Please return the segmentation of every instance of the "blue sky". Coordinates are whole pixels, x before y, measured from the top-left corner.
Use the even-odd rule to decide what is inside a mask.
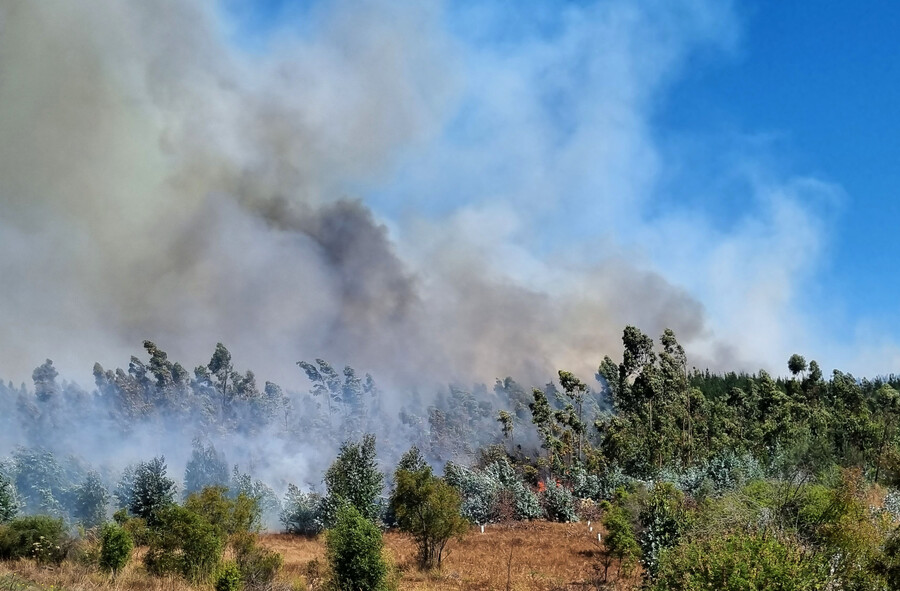
[[[784,168],[813,172],[840,185],[847,195],[829,227],[830,251],[810,292],[813,304],[837,312],[837,318],[823,314],[822,322],[836,321],[844,337],[859,317],[869,318],[896,336],[900,330],[900,311],[896,296],[900,256],[900,244],[894,237],[896,221],[900,215],[900,78],[900,4],[889,2],[858,3],[832,2],[808,4],[771,1],[750,3],[741,10],[743,37],[741,47],[731,58],[699,60],[672,89],[658,120],[664,134],[715,134],[733,133],[772,135],[773,155]],[[731,209],[725,207],[721,213],[727,219]]]
[[[532,278],[534,267],[564,261],[574,267],[593,264],[592,258],[618,257],[659,273],[700,300],[708,311],[713,332],[723,341],[741,339],[750,326],[769,326],[778,356],[795,348],[867,371],[886,372],[897,358],[900,313],[896,301],[900,247],[892,229],[900,207],[896,192],[900,175],[900,34],[900,4],[890,2],[805,4],[762,1],[741,3],[575,2],[472,2],[438,4],[431,23],[446,39],[444,60],[450,88],[435,130],[396,154],[392,168],[377,180],[348,181],[346,192],[364,196],[403,244],[417,239],[404,221],[420,215],[445,225],[515,213],[499,248],[525,269],[519,278]],[[354,2],[231,1],[232,40],[251,55],[266,55],[277,39],[315,37],[324,16],[336,10],[353,11]],[[779,286],[748,303],[730,301],[770,275]],[[730,284],[717,278],[723,265],[735,267],[748,252],[748,276]],[[764,337],[744,353],[754,361],[770,349]],[[747,315],[745,325],[732,318]]]

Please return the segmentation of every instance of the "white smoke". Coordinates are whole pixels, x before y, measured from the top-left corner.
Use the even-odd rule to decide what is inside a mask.
[[[659,102],[698,51],[730,52],[740,41],[731,5],[693,0],[520,6],[501,3],[339,1],[314,4],[300,33],[275,30],[261,51],[240,50],[220,5],[210,2],[92,0],[88,2],[0,0],[0,356],[3,374],[20,381],[49,356],[64,375],[84,381],[94,361],[119,366],[148,337],[186,364],[206,362],[218,340],[228,344],[239,364],[292,388],[305,383],[294,361],[322,357],[364,368],[391,382],[420,383],[514,375],[541,381],[563,366],[589,376],[604,354],[617,354],[622,326],[633,323],[654,336],[671,326],[700,365],[775,366],[802,338],[805,320],[792,324],[798,286],[820,252],[823,224],[806,195],[836,192],[822,181],[774,177],[749,191],[747,212],[734,232],[720,231],[701,208],[659,206],[679,156],[658,144],[653,123]]]

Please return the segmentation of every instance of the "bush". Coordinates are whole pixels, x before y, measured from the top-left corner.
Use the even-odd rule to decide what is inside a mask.
[[[131,536],[134,544],[138,546],[144,546],[150,544],[151,534],[152,533],[144,519],[137,517],[129,517],[126,509],[122,508],[113,515],[114,521],[125,529]]]
[[[208,581],[219,565],[224,547],[224,541],[220,536],[218,530],[201,516],[187,509],[177,506],[171,506],[159,512],[157,526],[152,529],[150,546],[144,558],[145,565],[152,574],[162,575],[172,573],[180,574],[192,582],[199,583]]]
[[[884,509],[891,517],[894,521],[900,520],[900,490],[892,489],[885,495],[884,502]]]
[[[41,449],[18,448],[13,454],[11,471],[14,478],[14,485],[21,510],[34,514],[42,514],[63,517],[67,517],[67,508],[71,507],[76,483],[80,481],[83,475],[81,468],[72,458],[67,458],[62,465],[51,452]]]
[[[371,521],[367,519],[352,505],[344,505],[337,511],[336,526],[327,534],[327,555],[333,575],[333,584],[338,591],[380,591],[384,589],[388,568],[382,554],[383,542],[381,532]]]
[[[462,499],[461,512],[469,521],[479,524],[490,523],[496,519],[495,506],[501,486],[498,481],[487,474],[448,462],[444,470],[445,481],[456,489],[460,494]]]
[[[779,538],[759,533],[731,533],[709,538],[689,541],[661,553],[656,578],[650,589],[654,591],[666,591],[672,589],[687,591],[714,589],[721,591],[744,591],[750,589],[777,589],[783,591],[811,591],[825,588],[828,578],[828,562],[826,557],[811,555],[793,538]]]
[[[89,528],[95,527],[103,523],[106,519],[106,512],[110,496],[97,472],[89,472],[85,479],[75,490],[75,499],[73,515],[84,527]]]
[[[524,485],[507,459],[503,458],[487,466],[484,470],[484,474],[495,481],[498,486],[500,495],[505,495],[512,500],[514,518],[520,520],[528,520],[542,518],[543,512],[538,497],[531,489]]]
[[[228,561],[224,563],[221,568],[217,577],[215,585],[215,591],[240,591],[242,584],[241,573],[236,563]]]
[[[228,465],[222,455],[218,453],[213,445],[205,446],[198,438],[193,441],[193,449],[191,457],[186,466],[184,480],[184,497],[209,487],[225,487],[229,482],[229,476]]]
[[[569,469],[568,478],[571,484],[573,496],[580,499],[590,499],[598,501],[609,497],[603,497],[604,488],[604,484],[600,477],[594,474],[589,474],[585,468],[579,464]]]
[[[375,444],[375,437],[367,434],[360,443],[346,442],[341,446],[338,457],[329,468],[324,478],[327,493],[322,505],[323,520],[328,527],[335,523],[339,507],[346,503],[353,505],[363,517],[374,522],[379,518],[381,511],[379,500],[383,487],[384,476],[377,468]]]
[[[553,480],[548,480],[545,489],[542,494],[542,502],[547,518],[552,521],[565,522],[574,522],[578,521],[578,517],[574,507],[574,500],[570,490]]]
[[[505,457],[488,465],[482,470],[469,469],[448,461],[444,471],[444,480],[458,491],[462,499],[462,513],[468,520],[479,524],[483,524],[511,518],[522,520],[538,519],[544,514],[538,496],[522,482]]]
[[[227,496],[227,488],[220,486],[212,486],[191,494],[187,498],[184,505],[187,509],[201,516],[218,530],[220,537],[224,538],[235,533],[249,531],[257,531],[260,526],[260,515],[258,501],[241,493],[232,499]]]
[[[603,513],[601,522],[606,531],[606,535],[603,541],[606,552],[603,560],[604,574],[604,582],[608,581],[608,573],[614,559],[620,562],[620,572],[628,570],[640,555],[640,547],[635,536],[631,520],[631,516],[624,507],[604,501],[601,506]]]
[[[60,564],[66,555],[67,538],[63,521],[47,516],[27,516],[15,519],[0,528],[0,559],[34,558],[39,564]]]
[[[445,546],[451,538],[462,536],[468,528],[468,521],[460,514],[461,502],[458,493],[444,481],[433,476],[429,466],[416,471],[398,470],[396,477],[396,486],[390,501],[392,511],[396,517],[399,528],[403,531],[412,535],[418,547],[420,565],[426,568],[440,567]]]
[[[272,489],[260,480],[252,478],[249,474],[240,472],[238,466],[234,466],[229,492],[230,496],[235,497],[241,494],[256,501],[259,509],[261,523],[270,526],[277,522],[280,518],[281,510],[281,505],[278,498]]]
[[[103,570],[115,574],[119,572],[130,560],[134,544],[131,534],[117,523],[108,523],[103,526],[101,536],[101,546],[99,564]]]
[[[323,530],[322,503],[322,496],[315,493],[304,493],[293,484],[289,484],[285,498],[280,519],[287,533],[311,536],[316,535]]]
[[[643,502],[639,517],[643,530],[639,540],[643,556],[643,563],[651,577],[655,574],[661,552],[677,544],[682,533],[688,526],[688,515],[684,506],[684,495],[670,483],[661,482],[655,484],[649,493],[647,499]]]
[[[148,462],[141,462],[134,471],[129,483],[123,484],[127,498],[127,506],[131,514],[143,518],[151,528],[157,524],[160,513],[173,503],[175,492],[175,483],[165,475],[167,469],[164,457],[158,457]]]
[[[15,491],[11,481],[0,471],[0,525],[9,522],[15,517],[18,512],[18,503],[16,499]]]

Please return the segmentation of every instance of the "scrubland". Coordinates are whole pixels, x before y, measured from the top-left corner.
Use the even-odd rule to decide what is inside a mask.
[[[385,536],[385,553],[393,567],[400,590],[431,591],[456,590],[491,590],[530,591],[560,589],[592,589],[602,578],[602,548],[597,541],[598,528],[595,524],[534,522],[490,525],[482,535],[476,526],[460,541],[453,541],[440,569],[425,572],[416,567],[416,547],[407,535],[389,531]],[[68,561],[57,567],[41,567],[29,559],[13,562],[0,562],[0,591],[22,591],[58,589],[69,591],[113,590],[118,591],[186,591],[197,589],[179,577],[156,577],[148,574],[139,560],[134,560],[115,578],[100,573],[95,568]],[[284,565],[274,586],[283,589],[317,589],[323,585],[326,574],[325,546],[323,537],[306,537],[281,534],[266,534],[261,537],[261,544],[283,555]],[[609,581],[618,580],[618,589],[632,589],[639,583],[637,572],[626,578],[618,578],[615,563],[609,571]]]

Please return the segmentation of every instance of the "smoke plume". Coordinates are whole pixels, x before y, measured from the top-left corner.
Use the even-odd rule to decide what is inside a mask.
[[[458,189],[464,202],[471,194],[473,178],[460,179],[459,187],[434,186],[435,195],[411,194],[404,212],[392,218],[374,212],[365,197],[397,176],[410,152],[430,150],[471,92],[459,40],[441,23],[450,7],[434,3],[335,2],[310,12],[314,33],[274,35],[268,50],[257,55],[234,44],[220,7],[207,2],[93,0],[89,2],[3,0],[0,4],[0,224],[0,355],[5,376],[24,380],[45,357],[52,357],[64,376],[83,380],[95,360],[114,367],[146,337],[166,348],[174,358],[204,362],[218,341],[227,343],[241,362],[265,376],[294,386],[303,382],[293,362],[318,356],[354,364],[405,384],[517,374],[540,380],[562,366],[590,372],[605,352],[615,354],[622,325],[635,322],[653,335],[671,325],[685,342],[706,337],[702,305],[653,271],[615,254],[586,264],[532,258],[512,267],[488,252],[516,254],[515,212],[476,207],[438,216],[415,206]],[[584,155],[601,166],[617,166],[602,154]],[[462,173],[473,171],[464,154],[459,155]],[[615,202],[598,187],[597,198]],[[565,150],[585,149],[573,140]],[[528,141],[509,150],[529,149]]]

